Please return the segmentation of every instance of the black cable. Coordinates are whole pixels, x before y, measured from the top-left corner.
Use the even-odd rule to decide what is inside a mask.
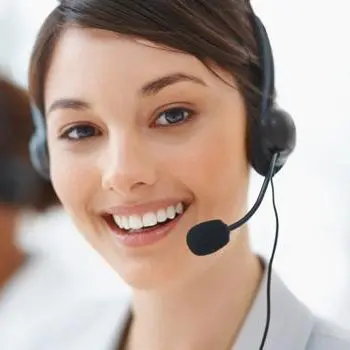
[[[279,233],[279,220],[275,199],[275,194],[274,187],[273,178],[271,178],[272,200],[276,223],[276,227],[274,244],[271,256],[268,267],[267,282],[267,312],[265,328],[261,344],[259,350],[263,350],[267,337],[267,336],[269,329],[271,313],[271,283],[272,265],[274,258],[277,246]]]
[[[255,213],[259,208],[264,198],[269,184],[274,174],[276,166],[276,163],[278,159],[279,155],[279,153],[275,153],[272,157],[272,159],[269,166],[269,170],[267,175],[266,176],[261,189],[259,193],[258,197],[255,203],[248,213],[242,218],[238,221],[228,226],[229,232],[238,228],[248,221]]]

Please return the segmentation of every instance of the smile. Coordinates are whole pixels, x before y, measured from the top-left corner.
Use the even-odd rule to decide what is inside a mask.
[[[119,215],[113,214],[105,215],[104,218],[115,237],[120,243],[129,247],[138,247],[150,245],[166,237],[182,218],[188,207],[184,202],[178,202],[158,209],[142,213],[127,215]]]
[[[119,228],[127,231],[134,230],[139,230],[144,228],[153,227],[159,224],[165,223],[169,221],[173,220],[184,212],[184,204],[180,202],[180,203],[163,208],[160,209],[155,212],[148,212],[142,215],[120,216],[116,215],[112,215],[113,219],[115,223]]]

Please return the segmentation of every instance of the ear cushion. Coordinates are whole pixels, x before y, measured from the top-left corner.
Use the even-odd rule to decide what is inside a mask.
[[[281,109],[270,108],[260,120],[256,120],[252,122],[250,132],[249,157],[251,165],[260,175],[265,176],[267,175],[272,157],[274,153],[279,153],[279,156],[277,160],[274,174],[276,174],[284,165],[288,157],[294,150],[296,143],[296,128],[293,120],[289,114]]]
[[[31,139],[29,145],[30,157],[32,164],[34,168],[38,173],[41,177],[47,180],[50,180],[50,176],[49,161],[46,146],[46,140],[40,136],[36,134],[34,134]]]
[[[30,141],[29,146],[30,156],[32,164],[35,169],[43,179],[50,180],[49,159],[47,149],[46,126],[43,117],[35,106],[32,106],[32,117],[35,128],[35,131]]]

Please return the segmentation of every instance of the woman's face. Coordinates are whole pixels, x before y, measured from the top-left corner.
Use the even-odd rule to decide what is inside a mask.
[[[193,225],[209,219],[218,218],[230,223],[240,217],[245,209],[248,175],[245,146],[245,131],[246,119],[243,99],[237,89],[231,86],[235,83],[229,74],[216,70],[230,85],[225,83],[192,56],[161,48],[146,42],[133,40],[104,31],[72,28],[67,30],[57,45],[47,77],[45,89],[46,112],[51,172],[53,184],[64,206],[88,241],[129,284],[141,289],[166,283],[202,273],[219,258],[220,254],[203,257],[195,257],[186,246],[186,234]]]

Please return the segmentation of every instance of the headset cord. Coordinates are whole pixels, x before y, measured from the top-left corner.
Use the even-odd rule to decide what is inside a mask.
[[[267,337],[267,336],[269,329],[271,313],[271,283],[272,265],[274,258],[277,246],[279,233],[279,220],[275,199],[275,194],[274,187],[273,178],[271,178],[272,200],[274,212],[275,216],[276,224],[275,238],[272,252],[268,267],[267,282],[267,311],[266,322],[264,332],[259,350],[263,350]]]

